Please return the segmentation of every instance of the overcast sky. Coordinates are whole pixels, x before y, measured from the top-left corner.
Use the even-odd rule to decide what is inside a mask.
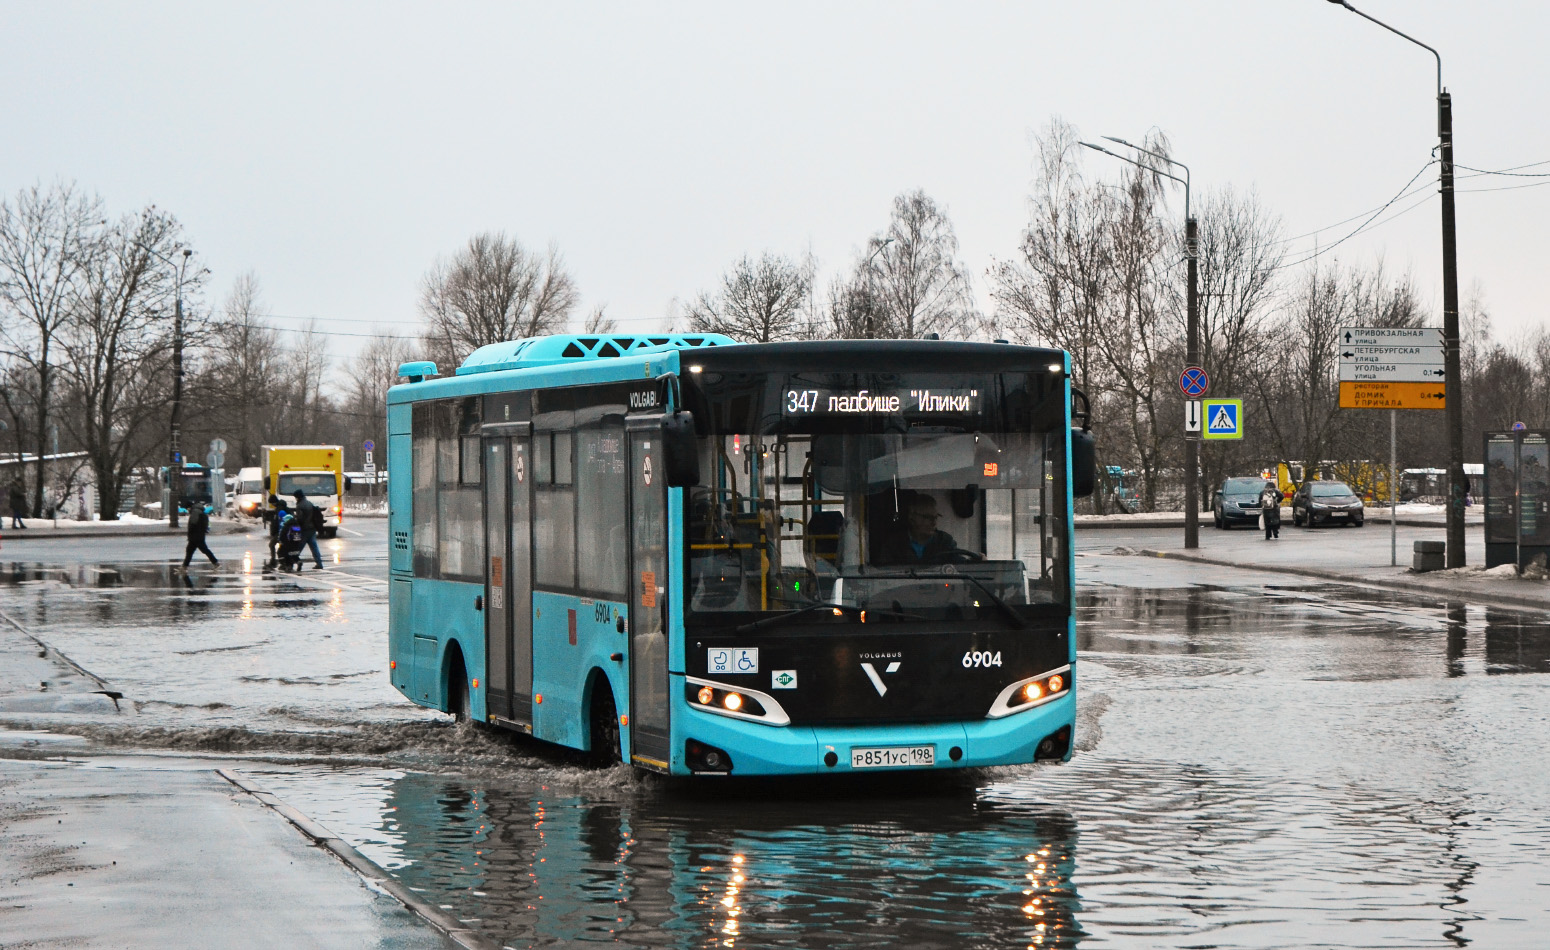
[[[1,3],[0,193],[63,179],[100,194],[115,214],[153,203],[176,214],[212,273],[212,302],[244,271],[256,272],[280,327],[315,317],[343,356],[375,325],[413,333],[419,284],[430,264],[482,230],[504,230],[535,250],[555,242],[581,287],[585,310],[603,303],[625,330],[658,330],[675,301],[710,287],[737,256],[766,250],[817,257],[825,286],[886,223],[893,195],[920,187],[947,208],[983,302],[986,266],[1013,254],[1026,219],[1035,134],[1057,115],[1090,137],[1166,131],[1197,189],[1254,188],[1292,236],[1294,256],[1334,243],[1395,195],[1429,158],[1436,141],[1435,62],[1429,53],[1325,0],[1094,0],[1078,3],[379,3]],[[1550,32],[1550,4],[1509,0],[1464,4],[1425,0],[1366,0],[1357,6],[1439,49],[1455,108],[1456,162],[1488,170],[1550,161],[1550,76],[1542,47]],[[1464,293],[1478,280],[1500,337],[1543,323],[1550,195],[1550,178],[1460,178],[1457,255]],[[1440,311],[1439,206],[1433,188],[1388,209],[1416,208],[1338,247],[1341,259],[1412,271],[1425,300]],[[1118,176],[1117,162],[1092,152],[1087,171]]]

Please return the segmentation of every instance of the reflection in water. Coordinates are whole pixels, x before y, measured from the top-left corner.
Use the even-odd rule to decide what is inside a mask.
[[[406,773],[386,784],[372,819],[333,810],[346,795],[318,795],[317,779],[275,773],[262,780],[355,842],[407,884],[446,904],[485,934],[512,946],[564,946],[579,942],[620,942],[632,946],[695,947],[813,946],[816,936],[827,947],[1073,946],[1085,935],[1077,922],[1078,901],[1071,880],[1076,854],[1076,822],[1062,809],[1022,802],[985,800],[966,787],[914,783],[915,788],[788,785],[758,791],[725,784],[710,790],[625,778],[623,789],[475,783],[450,777]],[[579,778],[618,780],[623,769]]]

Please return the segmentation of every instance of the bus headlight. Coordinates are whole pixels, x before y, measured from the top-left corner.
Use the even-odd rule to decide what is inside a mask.
[[[987,714],[987,718],[996,719],[1032,708],[1054,700],[1069,692],[1070,665],[1012,683],[1002,689]]]
[[[759,722],[770,725],[789,725],[790,717],[777,701],[768,694],[742,686],[737,686],[686,676],[685,698],[693,710]]]

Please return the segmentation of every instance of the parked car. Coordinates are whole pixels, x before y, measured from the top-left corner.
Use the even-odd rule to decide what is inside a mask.
[[[1220,487],[1213,493],[1212,510],[1215,528],[1222,529],[1244,524],[1257,527],[1260,514],[1260,495],[1268,481],[1261,477],[1234,477],[1225,479]]]
[[[1304,483],[1293,496],[1292,507],[1293,524],[1300,526],[1312,527],[1322,524],[1340,523],[1361,527],[1364,523],[1365,512],[1361,498],[1344,482],[1336,481],[1315,480]]]

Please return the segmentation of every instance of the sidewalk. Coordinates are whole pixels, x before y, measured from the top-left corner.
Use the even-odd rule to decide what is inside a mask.
[[[1263,571],[1426,594],[1476,603],[1550,610],[1550,582],[1519,577],[1510,565],[1485,571],[1481,526],[1469,524],[1466,536],[1466,568],[1414,574],[1410,569],[1414,539],[1443,540],[1444,532],[1440,523],[1427,529],[1402,530],[1398,537],[1397,566],[1391,565],[1389,530],[1331,528],[1295,529],[1286,521],[1277,540],[1265,541],[1260,531],[1201,532],[1201,547],[1186,552],[1180,539],[1169,538],[1165,547],[1150,539],[1150,544],[1135,551],[1138,555],[1186,561],[1206,565]]]
[[[0,716],[14,727],[0,729],[0,870],[0,947],[160,948],[233,946],[275,948],[489,948],[489,944],[456,919],[420,899],[367,859],[288,806],[210,760],[157,755],[83,756],[90,742],[70,732],[71,717],[131,716],[133,707],[105,682],[0,613]]]
[[[80,521],[31,518],[24,520],[25,528],[0,528],[0,543],[7,541],[30,541],[65,538],[138,536],[183,537],[186,532],[186,520],[181,520],[178,529],[170,528],[165,522],[140,519],[120,521]],[[209,530],[210,535],[241,534],[262,526],[261,522],[249,519],[212,518]]]
[[[1127,514],[1075,515],[1076,529],[1119,529],[1143,527],[1183,527],[1185,523],[1184,511],[1170,511]],[[1400,526],[1425,527],[1445,525],[1445,509],[1439,505],[1401,504],[1397,509],[1395,523]],[[1365,509],[1364,518],[1368,523],[1388,525],[1391,519],[1389,507],[1373,505]],[[1465,524],[1471,526],[1483,524],[1483,509],[1477,505],[1465,510]],[[1199,517],[1199,524],[1203,529],[1212,527],[1213,519],[1210,511],[1202,511]],[[1291,509],[1283,506],[1282,519],[1284,524],[1291,525]]]

